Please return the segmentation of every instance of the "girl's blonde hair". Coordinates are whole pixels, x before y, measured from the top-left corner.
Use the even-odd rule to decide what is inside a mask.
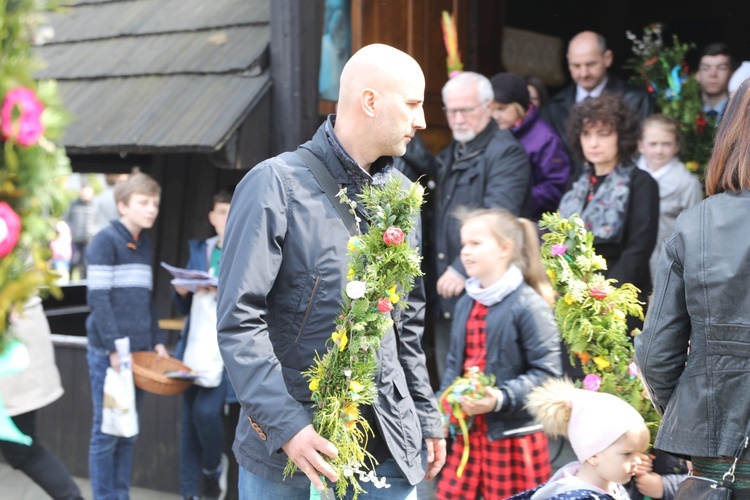
[[[469,209],[460,206],[455,215],[463,225],[470,220],[481,218],[487,219],[492,233],[499,243],[510,242],[513,248],[511,262],[520,268],[523,274],[525,282],[535,290],[551,305],[555,302],[555,294],[542,265],[536,226],[529,219],[518,218],[506,210],[498,208],[489,208]]]

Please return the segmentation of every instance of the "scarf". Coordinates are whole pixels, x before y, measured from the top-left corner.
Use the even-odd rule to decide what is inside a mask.
[[[625,166],[618,164],[614,171],[607,175],[591,200],[585,204],[589,191],[590,177],[593,173],[590,166],[573,185],[571,189],[564,195],[559,208],[560,213],[563,218],[567,218],[574,214],[579,214],[583,220],[587,230],[593,233],[595,237],[603,239],[612,239],[619,234],[625,219],[630,191],[630,184],[632,172],[636,167],[632,163]]]
[[[524,281],[523,275],[520,269],[515,264],[511,264],[503,276],[496,282],[488,288],[482,288],[477,277],[468,278],[465,284],[465,289],[468,296],[485,306],[489,307],[500,302],[511,293],[517,289]]]

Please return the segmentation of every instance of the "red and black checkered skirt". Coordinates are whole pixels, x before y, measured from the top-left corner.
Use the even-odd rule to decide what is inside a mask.
[[[484,500],[501,500],[520,492],[533,488],[549,479],[551,475],[547,436],[542,432],[512,437],[496,441],[490,441],[487,436],[487,424],[484,415],[475,416],[469,433],[470,451],[468,462],[460,478],[456,476],[464,448],[463,437],[459,436],[453,441],[439,479],[436,490],[436,499],[441,500],[455,499],[472,500],[480,495]]]

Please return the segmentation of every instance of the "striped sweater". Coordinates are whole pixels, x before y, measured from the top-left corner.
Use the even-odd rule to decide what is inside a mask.
[[[152,295],[153,284],[152,249],[149,238],[142,233],[137,242],[123,224],[116,220],[97,234],[87,248],[87,299],[91,312],[86,322],[89,346],[103,348],[110,352],[115,351],[114,340],[126,336],[130,337],[131,351],[151,350],[157,344],[164,343],[163,333],[158,327]]]

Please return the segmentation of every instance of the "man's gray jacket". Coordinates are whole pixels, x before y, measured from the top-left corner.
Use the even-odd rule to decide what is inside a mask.
[[[342,290],[347,281],[347,244],[350,234],[313,174],[296,153],[285,153],[256,165],[240,182],[235,192],[228,219],[220,271],[218,301],[218,335],[221,352],[242,409],[233,449],[241,466],[266,479],[280,481],[288,457],[280,448],[303,428],[311,423],[313,411],[308,383],[301,373],[311,365],[316,353],[323,354],[341,308]],[[424,437],[442,437],[442,428],[421,345],[424,311],[423,287],[420,278],[408,301],[398,338],[392,330],[385,335],[379,353],[376,380],[380,395],[373,408],[377,425],[375,431],[383,438],[406,478],[415,485],[424,475],[420,454]],[[351,187],[351,180],[330,146],[323,125],[311,140],[303,145],[321,159],[339,184]],[[287,483],[303,488],[309,485],[309,480],[299,471]]]

